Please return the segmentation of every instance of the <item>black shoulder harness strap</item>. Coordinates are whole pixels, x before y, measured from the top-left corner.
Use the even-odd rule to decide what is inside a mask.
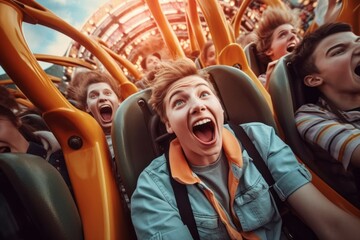
[[[188,228],[194,240],[198,240],[200,239],[199,234],[197,230],[196,224],[188,196],[186,185],[180,183],[173,179],[171,172],[169,161],[169,150],[165,151],[165,155],[169,172],[170,181],[173,189],[176,201],[182,221]]]
[[[279,210],[281,209],[282,202],[272,186],[275,182],[269,169],[262,158],[249,137],[241,126],[237,125],[233,123],[229,122],[228,124],[234,132],[237,137],[240,141],[244,148],[248,151],[249,155],[253,158],[253,162],[257,169],[258,169],[265,180],[270,187],[270,191],[274,199]]]

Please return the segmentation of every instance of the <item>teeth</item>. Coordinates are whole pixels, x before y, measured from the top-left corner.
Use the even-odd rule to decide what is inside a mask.
[[[287,48],[288,53],[289,52],[291,52],[295,49],[295,45],[289,45]]]
[[[205,119],[201,120],[195,123],[194,126],[197,126],[208,123],[208,122],[212,122],[211,121],[210,119]]]
[[[111,108],[111,106],[107,104],[105,105],[100,106],[100,109],[107,107]]]

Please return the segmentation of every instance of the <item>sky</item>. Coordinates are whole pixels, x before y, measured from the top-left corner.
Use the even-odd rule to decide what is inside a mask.
[[[109,0],[35,0],[40,4],[51,11],[64,20],[76,28],[80,30],[85,23],[96,10],[97,9],[105,4]],[[65,53],[72,39],[56,31],[40,25],[34,25],[23,23],[23,32],[28,45],[33,53],[37,53],[61,56]],[[52,64],[39,62],[42,67],[46,68]],[[4,71],[0,66],[0,74],[4,74]]]

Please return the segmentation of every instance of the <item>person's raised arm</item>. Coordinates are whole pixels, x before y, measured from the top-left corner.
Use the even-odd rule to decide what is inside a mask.
[[[320,239],[324,239],[328,240],[345,239],[349,240],[354,239],[359,239],[360,233],[360,219],[344,211],[336,206],[317,190],[313,184],[309,183],[300,188],[290,195],[287,199],[289,203],[309,227],[311,227]]]

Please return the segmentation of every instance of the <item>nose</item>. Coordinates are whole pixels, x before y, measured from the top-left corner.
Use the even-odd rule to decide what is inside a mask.
[[[107,98],[105,94],[101,93],[100,93],[99,97],[99,101],[102,102],[104,102]]]
[[[193,99],[191,102],[192,106],[191,104],[191,113],[194,114],[199,113],[205,110],[206,110],[206,106],[205,105],[201,100],[197,98],[198,99]]]
[[[289,35],[289,40],[295,40],[293,39],[297,38],[297,34],[294,32],[290,32]]]

